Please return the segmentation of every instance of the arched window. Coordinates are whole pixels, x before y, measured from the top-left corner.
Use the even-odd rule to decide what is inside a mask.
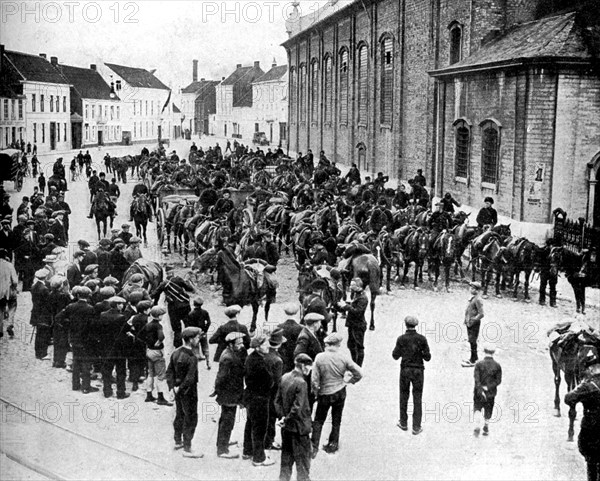
[[[299,88],[299,102],[300,122],[306,122],[306,112],[307,108],[306,101],[306,64],[302,63],[299,68],[299,76],[298,80]]]
[[[365,124],[367,123],[368,111],[368,51],[367,46],[363,44],[358,48],[358,122]]]
[[[296,92],[296,71],[295,67],[291,67],[289,74],[289,94],[290,116],[291,122],[296,123],[297,107],[296,101],[297,97]]]
[[[339,122],[342,124],[348,124],[348,94],[349,80],[348,50],[344,48],[340,51],[339,60]]]
[[[381,78],[381,87],[380,91],[381,107],[380,120],[381,124],[391,125],[393,112],[393,75],[394,67],[393,44],[393,40],[391,36],[387,35],[381,41],[381,68],[380,72]]]
[[[469,167],[470,153],[471,127],[469,123],[463,119],[458,119],[453,124],[455,136],[455,177],[458,177],[466,179],[469,177]]]
[[[357,167],[361,170],[365,170],[367,169],[366,154],[366,148],[365,144],[361,142],[361,143],[357,144],[356,148],[358,149],[357,156],[358,157],[357,162]]]
[[[324,62],[324,84],[323,88],[324,102],[324,123],[332,123],[333,99],[333,66],[332,57],[328,54],[326,54]]]
[[[482,145],[481,167],[482,183],[497,184],[498,176],[500,141],[500,128],[499,124],[492,120],[486,120],[481,123]]]
[[[319,73],[319,67],[317,59],[313,59],[311,63],[311,114],[310,116],[311,122],[318,122],[319,90],[319,83],[318,79]]]
[[[457,22],[452,22],[449,26],[449,64],[451,65],[456,63],[460,61],[462,56],[462,25]]]

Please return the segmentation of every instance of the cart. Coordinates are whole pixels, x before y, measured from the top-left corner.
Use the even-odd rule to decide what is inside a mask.
[[[192,189],[181,188],[176,190],[166,189],[158,192],[156,199],[156,208],[155,212],[156,216],[156,225],[159,244],[162,248],[167,232],[167,220],[172,209],[176,207],[183,199],[187,204],[192,204],[198,201],[198,196],[196,196]]]

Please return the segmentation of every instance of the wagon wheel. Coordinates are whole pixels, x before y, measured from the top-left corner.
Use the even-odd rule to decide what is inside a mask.
[[[157,233],[159,244],[162,248],[165,238],[165,232],[166,218],[165,214],[164,209],[160,208],[158,212],[156,225],[157,227]]]

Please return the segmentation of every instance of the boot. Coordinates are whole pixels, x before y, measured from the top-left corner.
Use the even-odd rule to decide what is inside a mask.
[[[211,370],[211,367],[210,362],[207,358],[206,367],[207,365],[207,370]]]
[[[139,387],[137,382],[133,382],[132,385],[132,392],[133,392],[137,391]]]
[[[173,406],[173,403],[170,402],[165,399],[162,392],[159,392],[158,394],[157,403],[158,405],[169,406]]]
[[[154,402],[158,399],[154,398],[154,397],[151,391],[149,392],[147,392],[147,396],[145,400],[145,402]],[[160,396],[160,393],[159,394]]]

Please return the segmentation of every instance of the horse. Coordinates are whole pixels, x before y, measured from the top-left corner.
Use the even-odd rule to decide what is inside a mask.
[[[145,280],[143,287],[147,290],[151,297],[152,297],[162,282],[164,277],[162,266],[156,262],[142,258],[135,261],[125,272],[122,281],[122,285],[126,285],[134,274],[142,274]]]
[[[273,231],[274,236],[278,243],[278,252],[281,253],[282,245],[285,245],[286,254],[289,253],[289,247],[291,243],[290,238],[291,216],[291,209],[285,205],[281,204],[274,204],[268,208],[265,214],[265,221],[267,228]]]
[[[223,287],[223,301],[227,306],[235,304],[243,306],[250,304],[253,312],[250,332],[256,331],[256,324],[260,302],[263,298],[267,298],[264,306],[265,318],[267,322],[270,307],[276,296],[276,287],[261,270],[260,265],[266,274],[273,272],[275,267],[262,264],[255,260],[242,264],[237,261],[234,255],[229,249],[221,248],[217,254],[217,264],[218,278]]]
[[[565,331],[561,337],[551,344],[549,351],[551,359],[555,385],[554,412],[554,416],[561,417],[560,406],[560,394],[561,370],[564,374],[564,378],[568,392],[574,389],[579,383],[584,369],[582,362],[591,350],[596,350],[596,355],[600,346],[600,339],[596,333],[590,333],[582,329],[581,333]],[[574,422],[576,418],[576,409],[575,405],[570,405],[568,414],[569,420],[568,437],[567,441],[572,443],[574,435]]]
[[[365,288],[368,286],[371,293],[370,307],[371,313],[369,330],[375,330],[375,322],[374,313],[376,305],[376,297],[380,294],[381,278],[381,274],[380,267],[375,257],[371,254],[360,254],[349,260],[342,260],[338,267],[341,273],[349,272],[345,269],[349,268],[352,279],[357,277],[361,279]],[[347,278],[342,275],[343,289],[343,294],[345,298]]]
[[[495,273],[495,293],[496,297],[500,298],[500,281],[503,273],[506,269],[509,262],[506,248],[502,246],[498,236],[492,236],[487,243],[482,249],[478,259],[480,266],[482,281],[483,297],[487,298],[489,284],[491,280],[492,273]]]
[[[474,238],[480,233],[480,229],[477,227],[468,225],[465,218],[465,221],[454,226],[451,231],[455,236],[455,254],[456,258],[455,267],[455,275],[460,274],[461,278],[464,279],[465,275],[462,265],[462,258],[466,249]]]
[[[445,288],[446,292],[450,292],[449,288],[450,276],[450,270],[452,265],[456,259],[456,236],[450,232],[443,232],[431,246],[429,262],[433,270],[434,276],[434,289],[437,290],[437,286],[440,273],[440,265],[444,267]]]
[[[534,243],[524,238],[513,239],[508,245],[507,249],[510,260],[508,268],[513,282],[513,296],[516,300],[518,296],[518,288],[520,280],[520,274],[523,270],[525,274],[524,285],[524,298],[526,301],[530,300],[529,293],[529,286],[531,273],[534,268],[537,256],[538,248]]]
[[[396,266],[396,281],[400,280],[400,269],[404,267],[404,258],[403,253],[400,248],[400,243],[397,237],[389,234],[386,229],[382,229],[379,233],[377,237],[373,242],[372,247],[373,253],[379,262],[382,282],[384,277],[384,268],[386,273],[386,290],[388,293],[391,291],[390,282],[392,266]]]
[[[311,286],[314,281],[321,278],[327,285],[321,291],[323,295],[319,296],[325,303],[331,319],[333,321],[332,332],[337,332],[337,320],[338,312],[335,307],[339,301],[343,298],[343,294],[342,289],[338,288],[338,284],[331,274],[331,270],[324,267],[318,269],[309,264],[297,265],[298,271],[298,288],[300,305],[304,305],[309,296],[312,291]],[[318,294],[311,294],[316,296]]]
[[[101,239],[101,231],[100,224],[103,224],[102,233],[105,238],[107,234],[108,218],[111,217],[112,211],[114,210],[111,206],[111,202],[104,192],[98,192],[96,195],[92,205],[92,215],[94,216],[97,228],[98,239]]]
[[[417,228],[410,232],[404,241],[405,262],[402,283],[404,284],[407,278],[409,268],[411,263],[415,263],[414,278],[414,288],[418,290],[418,280],[423,281],[423,266],[430,249],[430,241],[429,234],[421,228]]]
[[[493,235],[499,240],[500,245],[502,245],[503,241],[511,236],[510,225],[508,225],[499,225],[485,231],[473,239],[470,243],[470,256],[471,258],[470,263],[472,267],[472,280],[475,281],[477,273],[477,267],[481,250],[485,247]]]
[[[562,266],[565,272],[566,277],[574,292],[576,303],[576,312],[585,314],[586,303],[585,292],[585,288],[597,284],[600,277],[600,270],[594,268],[591,259],[591,251],[586,249],[579,253],[574,252],[566,248],[563,248],[562,257]]]
[[[136,236],[143,237],[144,245],[147,246],[147,222],[152,220],[152,208],[145,194],[141,194],[132,200],[130,208],[130,216],[133,220],[136,230]]]

